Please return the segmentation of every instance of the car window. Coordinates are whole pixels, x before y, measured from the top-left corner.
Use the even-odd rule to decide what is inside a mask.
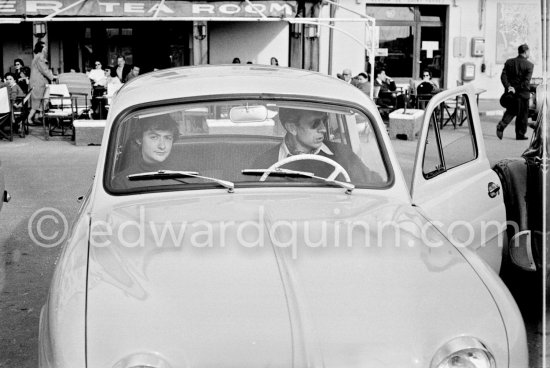
[[[425,147],[423,165],[423,173],[425,178],[432,178],[446,171],[474,160],[477,156],[477,148],[474,133],[472,129],[472,122],[468,96],[464,94],[446,100],[436,109],[431,116],[427,139]]]
[[[388,168],[371,120],[363,113],[353,108],[322,104],[258,100],[252,99],[182,104],[144,109],[130,113],[114,124],[106,166],[105,182],[108,189],[116,192],[148,190],[193,189],[219,185],[211,178],[249,185],[327,185],[318,178],[295,176],[269,175],[264,182],[259,182],[262,172],[255,173],[249,170],[265,170],[288,159],[294,161],[281,165],[285,169],[310,173],[319,177],[347,181],[346,173],[355,186],[382,187],[388,185]],[[133,174],[153,173],[159,170],[171,173],[172,177],[142,176]],[[173,171],[186,171],[194,174],[176,176]],[[315,155],[312,159],[304,160],[304,153]]]

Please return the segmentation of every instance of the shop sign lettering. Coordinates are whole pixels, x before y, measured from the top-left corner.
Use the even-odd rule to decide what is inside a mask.
[[[449,5],[451,4],[451,0],[369,0],[370,5],[371,4],[399,4],[403,5],[407,4],[430,5]]]
[[[103,17],[115,16],[120,17],[133,17],[140,16],[149,17],[156,13],[160,17],[259,17],[259,12],[269,17],[295,17],[297,5],[296,1],[267,1],[246,3],[238,1],[226,1],[202,3],[200,2],[169,0],[163,2],[146,0],[142,1],[130,0],[126,1],[122,0],[113,1],[91,0],[78,1],[74,0],[0,0],[0,15],[11,15],[42,16],[54,15],[58,17],[76,16]],[[78,2],[77,7],[72,5]]]

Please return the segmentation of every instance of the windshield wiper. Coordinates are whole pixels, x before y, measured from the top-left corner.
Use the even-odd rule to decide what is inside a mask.
[[[199,175],[199,173],[194,171],[184,171],[162,170],[156,171],[139,173],[126,176],[130,181],[145,180],[160,180],[169,179],[186,178],[193,177],[211,181],[217,183],[226,188],[227,188],[229,193],[234,193],[234,183],[229,181]]]
[[[279,176],[294,177],[301,177],[317,179],[326,182],[324,183],[335,185],[346,189],[346,194],[351,194],[355,186],[354,184],[326,178],[317,176],[311,172],[292,170],[282,168],[278,168],[274,170],[260,169],[247,169],[240,171],[244,175],[262,175],[267,172],[269,172],[269,175]]]

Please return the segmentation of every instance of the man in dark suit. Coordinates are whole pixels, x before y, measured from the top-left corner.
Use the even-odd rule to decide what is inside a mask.
[[[125,84],[128,74],[131,72],[132,68],[128,65],[126,64],[125,57],[121,55],[120,54],[117,58],[117,67],[115,70],[115,74],[114,76],[118,77],[121,82]]]
[[[323,156],[333,160],[340,164],[348,173],[352,182],[360,184],[378,184],[383,183],[382,178],[376,173],[370,171],[356,154],[347,145],[326,141],[328,116],[326,112],[286,108],[280,107],[279,112],[280,120],[287,132],[281,145],[274,147],[258,157],[252,167],[256,169],[266,169],[275,163],[290,156],[302,154],[313,154]],[[299,160],[283,166],[288,169],[301,171],[312,172],[317,176],[326,178],[336,169],[331,165],[319,161],[305,160]],[[343,180],[341,173],[336,179]]]
[[[514,93],[515,101],[506,110],[501,120],[497,126],[496,134],[499,139],[502,139],[503,131],[515,116],[516,118],[515,126],[516,140],[524,140],[528,139],[525,135],[527,128],[530,92],[530,82],[533,71],[533,64],[527,60],[530,55],[528,44],[523,44],[518,47],[518,57],[509,59],[505,63],[501,76],[501,80],[506,92]]]

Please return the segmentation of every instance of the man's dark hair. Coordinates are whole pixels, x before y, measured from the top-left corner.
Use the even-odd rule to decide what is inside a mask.
[[[362,76],[366,79],[368,79],[368,75],[366,73],[362,72],[361,71],[358,75],[358,76]]]
[[[121,55],[119,55],[117,56],[117,60],[120,59],[124,59],[122,60],[126,61],[125,56]]]
[[[377,67],[376,69],[375,67],[375,73],[374,71],[375,77],[375,78],[380,74],[385,71],[385,68],[381,67]]]
[[[526,52],[526,51],[530,49],[529,48],[527,44],[523,44],[518,47],[518,54],[522,54]]]
[[[302,117],[311,114],[322,113],[326,115],[327,114],[319,111],[311,110],[298,109],[292,108],[280,107],[278,115],[282,125],[286,128],[286,124],[292,124],[290,123],[296,124],[300,121]]]
[[[423,77],[424,73],[428,73],[430,78],[432,78],[432,73],[429,69],[425,69],[422,71],[422,75]]]
[[[16,63],[20,63],[20,64],[23,68],[25,65],[22,59],[18,58],[17,57],[14,61],[14,66]]]
[[[137,121],[138,126],[136,130],[136,135],[134,136],[138,139],[142,139],[144,133],[149,130],[153,130],[172,131],[174,138],[174,142],[179,136],[179,132],[178,123],[168,114],[163,114],[161,115],[149,116],[141,118]]]
[[[33,51],[34,54],[38,54],[38,53],[42,52],[43,49],[45,45],[45,43],[41,41],[38,41],[35,45]]]

